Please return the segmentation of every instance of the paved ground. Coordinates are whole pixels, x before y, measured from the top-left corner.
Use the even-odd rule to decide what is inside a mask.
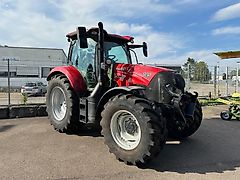
[[[142,169],[132,166],[128,166],[118,161],[109,153],[107,148],[103,142],[103,137],[99,136],[95,133],[85,132],[79,135],[68,135],[55,132],[49,123],[47,118],[36,118],[4,120],[0,120],[0,179],[59,179],[63,180],[68,179],[72,180],[79,179],[85,179],[89,180],[94,179],[112,179],[116,180],[123,179],[151,180],[158,179],[225,179],[240,179],[240,143],[239,139],[240,135],[240,121],[228,121],[219,120],[218,115],[221,109],[226,109],[226,106],[217,106],[219,107],[204,108],[205,118],[198,132],[190,138],[180,142],[174,141],[168,141],[163,151],[146,169]]]
[[[190,87],[189,91],[194,92],[194,91],[198,92],[199,96],[208,96],[210,91],[213,97],[214,95],[214,85],[212,84],[206,84],[194,83],[190,83]],[[220,83],[222,84],[217,85],[216,89],[216,93],[218,89],[219,90],[219,94],[221,94],[221,96],[226,96],[228,91],[228,95],[229,94],[233,94],[232,93],[236,92],[236,87],[230,83],[229,82],[228,90],[227,92],[227,88],[225,83],[223,82]],[[239,89],[240,91],[240,88]]]

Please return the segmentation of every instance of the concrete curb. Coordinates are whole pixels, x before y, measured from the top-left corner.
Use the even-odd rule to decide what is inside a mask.
[[[15,105],[11,106],[8,110],[8,107],[0,107],[0,119],[14,118],[31,117],[47,116],[46,107],[46,105],[44,104],[32,104],[30,105]]]
[[[0,107],[0,119],[4,119],[8,118],[8,107]]]

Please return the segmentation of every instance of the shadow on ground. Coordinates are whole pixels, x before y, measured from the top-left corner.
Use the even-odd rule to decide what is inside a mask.
[[[4,126],[0,126],[0,132],[3,132],[8,130],[15,126],[16,125],[2,125]]]
[[[225,171],[234,170],[238,167],[240,167],[240,154],[239,156],[240,148],[240,121],[225,121],[218,119],[208,119],[204,120],[198,132],[192,136],[180,142],[176,141],[170,141],[165,145],[164,149],[157,158],[150,163],[147,169],[153,169],[162,172],[166,171],[182,173],[199,173],[201,174],[213,172],[221,173]]]
[[[68,135],[72,135],[85,136],[98,137],[102,137],[101,133],[101,129],[102,128],[98,127],[89,128],[83,125],[83,126],[74,130],[70,130],[72,131],[65,133]]]
[[[218,118],[212,118],[210,119],[204,119],[202,124],[199,129],[195,134],[188,138],[184,140],[179,141],[175,140],[168,140],[162,152],[160,152],[159,156],[149,163],[144,169],[151,169],[155,170],[159,172],[176,172],[181,174],[190,173],[195,173],[204,174],[213,172],[216,173],[222,173],[225,171],[233,171],[240,167],[240,126],[240,122],[235,120],[231,121],[224,121]],[[71,135],[99,137],[102,136],[101,135],[99,130],[90,130],[85,128],[77,133],[68,134]]]

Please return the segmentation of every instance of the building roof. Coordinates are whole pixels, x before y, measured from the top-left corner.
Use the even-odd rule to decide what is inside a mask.
[[[66,57],[67,57],[65,51],[63,49],[57,48],[48,48],[44,47],[46,48],[42,47],[21,47],[11,46],[3,45],[5,46],[0,45],[1,50],[2,49],[6,48],[7,49],[19,49],[34,50],[43,50],[58,51],[62,51],[65,56]]]
[[[240,58],[240,51],[228,51],[224,52],[219,52],[213,53],[218,56],[222,59],[227,59],[236,58]]]
[[[55,50],[62,50],[64,49],[56,48],[50,48],[36,47],[31,47],[17,46],[19,47],[15,46],[11,46],[5,45],[4,46],[0,45],[0,48],[15,48],[28,49],[42,49]]]

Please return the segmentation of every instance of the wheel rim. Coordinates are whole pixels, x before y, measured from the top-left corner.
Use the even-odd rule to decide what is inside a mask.
[[[66,99],[63,89],[59,87],[54,87],[52,91],[51,101],[52,103],[52,109],[54,117],[57,121],[62,121],[65,116],[67,111],[66,100]]]
[[[224,119],[229,119],[230,116],[228,112],[224,112],[223,111],[222,116]]]
[[[141,129],[136,117],[133,114],[126,110],[120,110],[116,112],[115,112],[111,119],[110,127],[111,131],[111,134],[114,140],[117,144],[119,146],[123,149],[126,150],[131,150],[137,147],[140,142],[141,136]]]

